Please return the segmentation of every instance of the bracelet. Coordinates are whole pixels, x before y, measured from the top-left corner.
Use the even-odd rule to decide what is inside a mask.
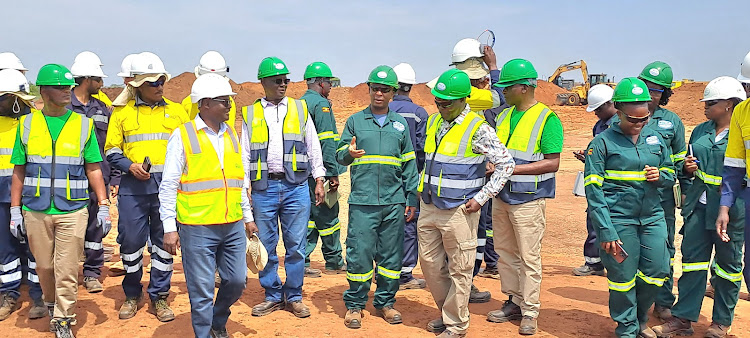
[[[110,201],[108,200],[102,200],[104,201],[99,201],[98,204],[100,206],[104,206],[104,205],[108,206],[110,205]]]

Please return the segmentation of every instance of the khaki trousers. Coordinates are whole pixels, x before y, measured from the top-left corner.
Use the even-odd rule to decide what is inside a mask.
[[[84,208],[68,214],[50,215],[33,211],[23,211],[30,248],[37,264],[36,270],[42,290],[44,301],[48,304],[55,304],[53,319],[75,318],[75,313],[78,285],[79,258],[83,248],[84,239],[88,220],[88,210]]]
[[[499,199],[493,200],[492,221],[494,232],[494,247],[499,256],[498,267],[501,280],[501,291],[505,294],[511,296],[512,302],[520,306],[523,316],[538,317],[540,305],[539,299],[542,275],[541,256],[541,244],[546,226],[546,199],[540,199],[517,205],[511,205]]]
[[[442,313],[442,320],[447,329],[455,333],[465,333],[469,326],[469,313],[468,306],[476,255],[478,222],[480,216],[479,212],[467,213],[464,205],[448,210],[437,209],[433,204],[426,204],[422,201],[417,227],[420,264],[431,293],[438,307]]]

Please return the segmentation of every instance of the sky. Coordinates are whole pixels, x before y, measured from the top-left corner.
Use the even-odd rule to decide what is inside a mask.
[[[617,81],[626,76],[636,76],[645,65],[658,59],[672,65],[676,80],[686,78],[705,82],[722,75],[737,76],[743,58],[750,50],[750,36],[747,32],[747,15],[750,11],[750,0],[706,1],[513,1],[390,1],[312,1],[144,0],[65,0],[12,1],[4,5],[4,17],[0,22],[0,51],[13,51],[30,70],[26,76],[33,82],[40,67],[48,63],[71,65],[76,54],[85,50],[93,51],[103,59],[106,85],[122,83],[117,75],[123,56],[148,50],[159,55],[172,75],[193,70],[204,51],[215,50],[223,54],[230,68],[229,77],[238,82],[257,81],[257,66],[264,57],[277,56],[286,62],[293,82],[301,80],[306,65],[314,61],[326,62],[347,87],[365,82],[370,71],[380,64],[393,65],[406,61],[414,67],[419,82],[426,82],[448,69],[453,45],[463,38],[476,37],[487,28],[496,34],[495,51],[500,65],[513,58],[524,58],[531,61],[542,78],[549,77],[558,65],[584,59],[590,73],[607,73]],[[580,76],[569,73],[562,76],[580,80]]]

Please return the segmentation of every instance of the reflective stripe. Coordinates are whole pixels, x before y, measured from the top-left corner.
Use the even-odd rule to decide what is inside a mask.
[[[5,272],[7,272],[16,269],[20,264],[20,259],[18,258],[6,264],[0,265],[0,271]]]
[[[352,281],[359,282],[365,282],[371,279],[373,275],[374,270],[370,270],[369,272],[362,274],[357,274],[351,273],[347,271],[347,279]]]
[[[688,151],[684,151],[676,154],[670,155],[670,159],[671,158],[673,162],[681,161],[685,159],[687,152]]]
[[[484,178],[475,179],[471,180],[457,180],[449,179],[428,175],[424,175],[424,182],[430,184],[430,180],[435,180],[433,181],[438,182],[437,186],[444,188],[463,189],[477,188],[484,186]]]
[[[91,120],[85,117],[81,119],[81,128],[80,141],[80,145],[79,150],[80,148],[81,153],[83,153],[86,144],[88,140],[89,135],[89,131]],[[82,155],[81,157],[81,161],[83,161]]]
[[[645,176],[646,172],[645,170],[641,171],[624,171],[606,170],[604,178],[606,179],[628,181],[644,181],[646,180]]]
[[[462,157],[446,155],[438,153],[431,153],[427,153],[426,156],[428,158],[433,158],[433,161],[438,162],[449,164],[467,164],[469,165],[474,164],[478,164],[482,163],[486,160],[483,156],[467,157]]]
[[[672,174],[675,174],[675,170],[667,167],[660,167],[659,170],[662,171],[668,172]]]
[[[0,169],[0,176],[11,176],[12,174],[14,169],[12,168],[8,168],[6,169]]]
[[[13,149],[14,148],[0,148],[0,155],[12,155]]]
[[[164,165],[162,164],[155,164],[150,168],[149,173],[160,173],[164,171]]]
[[[239,143],[237,139],[237,136],[234,130],[230,128],[226,128],[228,129],[224,132],[228,133],[230,139],[232,143],[234,152],[237,153],[239,153]]]
[[[494,231],[492,230],[486,230],[486,237],[494,237]]]
[[[584,186],[586,186],[590,184],[595,184],[601,186],[602,186],[603,182],[603,177],[598,175],[592,174],[587,176],[586,176],[584,180]]]
[[[685,272],[708,270],[710,263],[711,262],[697,262],[695,263],[682,263],[682,271]]]
[[[86,189],[88,186],[88,180],[76,180],[58,179],[54,179],[54,185],[59,188],[68,186],[68,182],[71,189]],[[25,177],[24,180],[24,185],[38,187],[51,187],[51,179],[47,178]]]
[[[592,257],[584,256],[585,262],[588,264],[594,264],[601,263],[601,261],[602,261],[600,257]]]
[[[401,155],[401,161],[406,162],[410,160],[416,159],[415,151],[414,153],[413,151]]]
[[[30,272],[28,272],[27,275],[27,279],[32,282],[38,284],[39,282],[39,278],[37,275]]]
[[[627,292],[634,288],[636,283],[635,282],[635,276],[633,279],[627,282],[615,282],[608,279],[608,285],[610,290],[621,292]]]
[[[22,271],[18,271],[13,273],[0,275],[0,282],[4,284],[7,283],[20,280],[22,276]]]
[[[104,115],[94,115],[91,117],[90,118],[96,122],[99,122],[108,123],[109,119],[110,118]]]
[[[476,260],[480,260],[480,261],[484,259],[484,253],[480,252],[477,252],[476,255]]]
[[[181,192],[195,192],[204,190],[217,189],[222,189],[225,187],[224,180],[207,180],[209,181],[192,182],[188,183],[184,182],[181,182],[178,188]],[[228,188],[241,188],[243,185],[243,181],[238,179],[226,179],[226,183]]]
[[[24,117],[24,119],[22,133],[22,144],[27,145],[29,140],[33,114],[29,114]]]
[[[27,264],[29,269],[36,269],[36,263],[35,261],[27,260]]]
[[[130,265],[126,264],[123,262],[123,265],[126,273],[134,273],[139,271],[142,267],[142,261],[139,261],[138,263],[134,265]]]
[[[258,169],[258,163],[249,163],[247,169],[247,170],[252,171],[257,171]],[[261,171],[266,170],[268,170],[268,167],[266,162],[261,162],[260,165],[260,169]]]
[[[138,258],[142,258],[144,248],[141,248],[141,249],[134,253],[129,254],[121,253],[121,259],[124,261],[134,261],[138,259]]]
[[[168,260],[173,258],[171,254],[162,249],[155,245],[154,244],[151,248],[152,253],[154,253],[156,254],[163,259]],[[163,270],[166,271],[168,270]]]
[[[347,145],[342,146],[337,149],[337,152],[347,148],[349,147],[348,143]]]
[[[185,125],[185,129],[190,145],[190,153],[195,154],[199,154],[202,152],[199,141],[197,137],[196,129],[195,125],[193,121],[192,121]]]
[[[708,174],[700,170],[696,171],[696,176],[704,182],[704,183],[717,186],[721,185],[722,180],[722,176],[716,176]]]
[[[320,141],[328,139],[335,139],[339,138],[339,134],[336,134],[331,131],[325,131],[327,132],[318,133],[318,137]]]
[[[161,271],[168,272],[173,270],[173,264],[171,263],[164,263],[158,260],[152,258],[151,263],[152,268],[156,269]]]
[[[400,279],[400,271],[393,270],[387,269],[381,266],[378,266],[377,270],[379,274],[385,277],[392,279]]]
[[[266,149],[267,147],[267,143],[265,142],[261,143],[251,143],[250,146],[250,150],[257,150]]]
[[[283,137],[284,141],[295,141],[304,142],[304,135],[299,134],[283,133]],[[300,123],[302,123],[301,120]]]
[[[518,182],[535,183],[551,179],[555,177],[555,173],[544,173],[546,174],[534,175],[512,175],[509,180],[513,182]]]
[[[138,134],[125,136],[124,141],[127,143],[131,143],[143,141],[165,140],[165,141],[169,139],[169,133],[145,133],[143,134]]]
[[[57,156],[55,161],[57,164],[76,165],[84,165],[84,158],[81,156],[74,157],[62,156]],[[28,155],[27,156],[27,162],[31,163],[42,164],[51,164],[53,156]]]
[[[85,249],[98,250],[102,250],[103,248],[103,247],[102,243],[98,243],[94,242],[84,241],[84,247]]]
[[[316,226],[315,222],[313,221],[308,221],[308,228],[310,229],[314,229]]]
[[[351,165],[374,164],[381,164],[388,165],[401,166],[402,164],[400,158],[390,156],[370,155],[365,155],[360,158],[355,158]]]
[[[736,283],[741,281],[742,277],[742,273],[741,272],[735,273],[729,273],[722,269],[718,264],[714,264],[714,270],[716,274],[717,275],[731,282],[732,282]]]
[[[420,123],[422,120],[419,116],[413,113],[397,113],[400,115],[404,118],[409,118],[413,119],[417,122]]]
[[[401,273],[411,273],[414,269],[414,267],[408,267],[404,266],[403,268],[402,266]]]
[[[740,168],[745,168],[746,166],[745,159],[740,159],[728,157],[724,157],[724,165],[726,166]]]
[[[481,247],[486,246],[486,240],[487,242],[486,238],[478,238],[477,241],[477,245]]]
[[[744,146],[746,150],[750,150],[750,140],[745,140],[744,142]]]
[[[105,156],[110,156],[108,155],[119,153],[119,154],[123,154],[123,152],[120,148],[116,147],[113,147],[105,152]]]
[[[284,161],[287,162],[308,162],[308,156],[305,154],[284,154]]]
[[[339,222],[337,222],[334,226],[327,229],[319,230],[319,235],[322,236],[328,236],[334,234],[335,232],[340,230],[340,226],[341,227]]]
[[[645,282],[659,287],[662,287],[664,283],[668,277],[660,278],[656,278],[647,276],[644,274],[639,270],[636,275],[639,278]]]

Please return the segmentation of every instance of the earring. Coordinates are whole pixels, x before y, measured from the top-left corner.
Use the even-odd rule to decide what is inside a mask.
[[[726,109],[725,107],[725,111],[728,112],[729,110],[728,106]]]

